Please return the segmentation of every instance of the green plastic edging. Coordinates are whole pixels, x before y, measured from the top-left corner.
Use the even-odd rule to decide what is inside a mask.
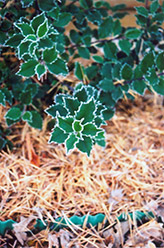
[[[56,218],[54,222],[47,223],[49,222],[45,221],[45,225],[41,219],[37,219],[33,229],[32,232],[36,233],[41,231],[47,228],[47,227],[51,230],[59,231],[60,229],[67,228],[72,225],[76,225],[82,228],[85,226],[90,228],[93,227],[97,227],[100,223],[104,223],[106,227],[110,224],[109,223],[105,215],[101,213],[100,213],[93,216],[91,215],[85,215],[80,217],[76,215],[73,215],[73,216],[69,218],[62,217]],[[119,222],[127,221],[129,217],[133,220],[134,219],[140,222],[144,220],[142,219],[146,219],[149,220],[155,217],[153,213],[149,212],[145,213],[140,211],[135,211],[134,213],[130,213],[126,214],[124,213],[119,216],[115,222],[116,224],[118,219]],[[5,221],[0,221],[0,235],[3,236],[7,230],[11,230],[14,228],[13,224],[19,223],[10,219]]]

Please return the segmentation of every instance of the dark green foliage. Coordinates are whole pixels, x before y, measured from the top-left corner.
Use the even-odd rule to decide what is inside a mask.
[[[24,121],[34,128],[42,129],[42,119],[45,114],[43,110],[48,107],[46,111],[55,119],[55,127],[51,135],[50,142],[64,143],[68,152],[76,147],[89,155],[94,144],[105,146],[105,136],[102,125],[113,116],[117,102],[124,97],[132,99],[134,91],[142,96],[147,88],[164,96],[164,47],[163,42],[164,34],[162,26],[164,19],[164,7],[158,0],[150,1],[148,8],[146,0],[136,0],[146,5],[136,7],[136,18],[137,28],[131,27],[122,27],[120,19],[127,14],[124,4],[112,6],[105,1],[82,0],[78,1],[32,0],[22,0],[20,1],[6,1],[0,3],[1,28],[0,33],[1,52],[0,73],[0,104],[9,108],[5,116],[7,125],[11,126],[19,121]],[[69,73],[73,73],[82,83],[76,85],[64,78]],[[1,131],[0,136],[0,148],[5,148],[9,143]],[[70,31],[66,31],[66,26],[72,23]],[[83,60],[87,60],[88,66],[84,66]],[[52,100],[56,94],[54,105]]]

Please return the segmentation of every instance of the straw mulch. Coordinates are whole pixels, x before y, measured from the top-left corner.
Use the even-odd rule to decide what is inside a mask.
[[[14,151],[2,152],[0,155],[0,220],[6,220],[10,218],[20,223],[15,231],[14,237],[10,232],[0,239],[0,247],[84,247],[145,247],[149,248],[158,247],[164,247],[164,231],[161,223],[154,219],[138,227],[134,222],[133,229],[118,223],[115,230],[110,232],[104,237],[99,230],[82,229],[72,226],[71,231],[65,230],[58,232],[45,230],[31,237],[25,235],[25,229],[30,228],[31,223],[36,218],[45,218],[52,222],[56,217],[77,215],[105,213],[111,225],[120,213],[132,212],[136,210],[145,211],[152,211],[156,215],[160,215],[164,219],[164,115],[162,102],[162,98],[147,95],[144,99],[139,97],[133,102],[121,101],[115,115],[107,124],[105,128],[107,132],[106,136],[107,144],[105,149],[95,145],[90,158],[76,150],[67,156],[63,145],[48,144],[49,134],[46,130],[49,117],[44,120],[43,130],[39,131],[21,123],[12,127],[13,131],[13,135],[8,138],[14,142],[15,146]],[[1,122],[4,122],[3,115],[6,112],[1,108]],[[128,237],[123,235],[129,230]],[[11,243],[7,243],[9,239]]]

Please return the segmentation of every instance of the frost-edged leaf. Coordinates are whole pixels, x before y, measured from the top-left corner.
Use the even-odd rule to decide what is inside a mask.
[[[43,52],[43,60],[47,63],[51,63],[55,62],[56,58],[57,60],[58,51],[56,50],[56,46],[54,46],[54,47],[49,49],[45,49]]]
[[[129,39],[136,39],[140,37],[142,35],[142,31],[136,28],[132,28],[130,29],[125,32],[125,35],[128,40]]]
[[[83,138],[83,140],[79,140],[76,144],[76,146],[81,152],[86,153],[87,153],[88,156],[90,156],[90,154],[92,147],[92,141],[90,137],[85,136],[81,137]]]
[[[11,119],[9,120],[15,121],[20,119],[22,113],[20,109],[21,108],[16,107],[12,107],[12,109],[11,107],[7,113],[6,112],[5,118],[7,119]]]
[[[58,127],[55,127],[53,130],[53,131],[50,138],[49,143],[55,142],[61,144],[59,143],[64,143],[68,136],[68,134],[66,134],[63,130]]]
[[[60,104],[55,104],[57,105],[53,105],[48,108],[45,110],[47,114],[48,114],[55,118],[57,114],[57,111],[60,115],[61,116],[66,116],[68,113],[67,109]]]
[[[73,98],[64,98],[64,101],[66,109],[70,112],[68,113],[73,116],[78,109],[80,105],[80,103],[77,99]]]
[[[5,100],[5,95],[2,91],[1,89],[0,92],[0,105],[1,103],[4,107],[5,106],[5,102],[6,98]]]
[[[30,77],[34,75],[35,75],[35,68],[38,63],[36,60],[30,60],[22,64],[21,65],[20,70],[16,73],[19,75],[26,77]]]
[[[83,47],[77,47],[78,52],[80,56],[81,57],[86,59],[90,59],[90,53],[88,49],[89,48]]]
[[[27,91],[23,91],[20,95],[20,100],[22,104],[28,105],[32,103],[32,94],[30,90],[25,90]]]
[[[38,3],[40,10],[45,11],[52,11],[55,7],[56,9],[57,3],[56,5],[56,0],[45,0],[47,1],[43,0],[38,0]]]
[[[34,31],[31,26],[27,23],[16,23],[15,26],[21,31],[22,35],[26,37],[26,36],[30,34],[34,34]]]
[[[65,61],[59,58],[55,61],[56,62],[49,64],[51,63],[48,63],[46,64],[50,73],[58,75],[60,74],[62,75],[66,75],[68,73],[68,69]]]
[[[111,96],[112,94],[112,99],[116,102],[123,97],[123,93],[121,89],[121,87],[115,87],[115,89],[112,93]]]
[[[30,55],[31,56],[35,55],[35,51],[37,47],[37,43],[34,42],[30,43],[30,44],[28,48],[28,52]]]
[[[116,54],[118,50],[118,49],[114,42],[107,42],[109,43],[105,43],[104,47],[103,45],[104,54],[105,58],[110,59],[116,59]]]
[[[31,122],[32,120],[32,115],[30,111],[27,111],[23,114],[22,119],[24,121]]]
[[[37,41],[37,38],[35,34],[29,34],[29,36],[28,34],[24,40],[25,41]]]
[[[76,132],[81,132],[83,129],[83,127],[81,123],[81,119],[79,122],[79,120],[75,120],[73,123],[73,130]]]
[[[17,46],[21,43],[24,38],[22,34],[18,34],[14,35],[7,40],[5,44],[7,46],[14,47],[12,48],[17,48]]]
[[[61,13],[60,14],[57,21],[56,21],[52,24],[57,27],[63,27],[67,25],[68,25],[68,24],[71,20],[72,16],[71,13],[63,12]]]
[[[7,90],[9,89],[5,87],[1,89],[0,92],[2,92],[5,96],[5,101],[6,101],[11,105],[13,101],[13,95],[11,90]]]
[[[132,46],[132,44],[127,40],[119,40],[119,45],[120,49],[128,55],[130,54],[130,50]]]
[[[44,64],[37,64],[37,66],[35,68],[35,74],[36,74],[38,79],[40,80],[42,76],[46,73],[46,68]]]
[[[154,64],[154,56],[152,52],[151,52],[147,54],[146,54],[142,61],[141,62],[141,69],[143,73],[146,73],[148,69],[152,67]]]
[[[147,18],[149,13],[147,9],[145,7],[141,6],[137,7],[135,7],[137,11],[138,14]]]
[[[42,24],[43,24],[46,18],[44,12],[41,13],[41,14],[34,17],[31,22],[31,25],[35,32],[37,32],[38,27]]]
[[[73,132],[73,127],[72,127],[74,119],[73,117],[63,117],[63,118],[59,116],[57,118],[59,127],[67,133]]]
[[[110,120],[113,116],[115,112],[113,109],[108,109],[110,108],[106,109],[105,109],[102,114],[105,121],[108,120]]]
[[[29,41],[24,41],[26,42],[22,42],[18,47],[18,57],[20,60],[23,56],[23,55],[28,53],[29,47],[29,45],[32,43]]]
[[[124,64],[121,69],[121,73],[120,71],[121,75],[121,78],[125,80],[131,80],[133,75],[133,72],[131,66],[127,64]]]
[[[156,58],[156,62],[157,68],[161,71],[163,71],[164,69],[164,52],[162,52],[158,54]]]
[[[101,131],[101,129],[96,127],[94,124],[90,123],[86,124],[85,123],[83,130],[82,129],[82,134],[88,136],[93,136],[94,137],[97,133]]]
[[[92,58],[95,62],[99,63],[103,63],[104,62],[104,58],[102,56],[94,55],[93,54]]]
[[[106,92],[111,92],[115,87],[113,84],[113,80],[111,79],[105,78],[101,80],[98,85],[99,88]]]
[[[147,72],[146,76],[145,74],[145,78],[149,83],[149,84],[153,86],[154,85],[158,84],[159,80],[159,79],[156,72],[155,68],[150,68]]]
[[[113,21],[111,16],[110,16],[105,19],[103,21],[99,27],[98,32],[99,38],[105,38],[109,36],[112,32],[113,31],[112,29]]]
[[[82,88],[74,92],[74,97],[76,97],[77,98],[79,102],[86,102],[88,98],[87,91],[86,93],[86,88],[82,87]]]
[[[92,121],[94,117],[94,112],[96,108],[95,103],[93,99],[92,98],[89,102],[85,103],[81,103],[81,107],[80,105],[78,112],[77,110],[76,116],[75,116],[77,120],[82,120],[82,124],[84,124],[88,122],[92,122]]]
[[[103,78],[107,78],[107,79],[111,80],[112,76],[112,64],[109,62],[105,62],[100,70],[100,72]]]
[[[42,38],[47,34],[48,30],[48,21],[46,18],[45,21],[38,27],[37,32],[37,36],[41,39]]]
[[[145,91],[145,90],[147,87],[147,86],[144,80],[135,80],[132,85],[133,85],[133,88],[138,94],[143,95]]]
[[[95,141],[99,146],[104,147],[106,146],[106,142],[105,139],[95,139]]]
[[[75,72],[74,72],[76,77],[80,80],[83,80],[85,74],[85,70],[83,65],[82,65],[78,62],[76,62],[75,65]]]
[[[67,151],[67,154],[70,150],[74,149],[75,145],[78,140],[77,136],[73,133],[71,134],[70,135],[67,139],[65,143]]]
[[[21,0],[22,7],[25,8],[29,7],[33,4],[34,0]]]
[[[163,95],[164,95],[164,79],[160,78],[159,81],[159,83],[153,86],[153,88],[158,94]]]
[[[37,112],[37,111],[33,110],[29,112],[32,114],[32,120],[28,121],[28,124],[32,127],[38,129],[42,129],[42,121],[43,123],[41,115]]]
[[[150,6],[150,12],[153,14],[155,14],[159,7],[159,1],[157,0],[153,0],[153,1]]]
[[[43,49],[43,50],[48,48],[52,48],[54,46],[54,42],[48,37],[47,37],[40,39],[38,43],[38,47],[39,49]]]

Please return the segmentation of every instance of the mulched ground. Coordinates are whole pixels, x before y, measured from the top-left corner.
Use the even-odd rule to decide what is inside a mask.
[[[0,247],[49,247],[77,247],[98,247],[105,248],[130,247],[145,248],[164,247],[164,230],[163,226],[164,220],[164,114],[162,102],[162,97],[147,94],[144,98],[139,97],[133,102],[124,101],[120,103],[115,115],[105,128],[107,133],[106,135],[107,145],[105,149],[95,145],[90,158],[76,150],[66,157],[64,145],[48,144],[49,134],[46,130],[49,117],[44,120],[43,130],[39,131],[21,123],[13,127],[13,135],[8,138],[16,145],[12,152],[1,152],[0,157],[0,220],[4,221],[10,218],[18,222],[13,231],[8,231],[5,236],[0,238]],[[82,216],[86,214],[94,215],[98,213],[105,213],[111,226],[118,214],[137,211],[152,211],[156,217],[139,226],[130,220],[126,222],[116,224],[114,228],[109,228],[106,232],[100,228],[92,230],[87,228],[80,228],[72,225],[69,230],[63,229],[57,232],[46,229],[30,237],[25,234],[37,217],[51,221],[60,216],[69,217],[73,215]],[[4,123],[4,107],[0,106],[0,121]]]

